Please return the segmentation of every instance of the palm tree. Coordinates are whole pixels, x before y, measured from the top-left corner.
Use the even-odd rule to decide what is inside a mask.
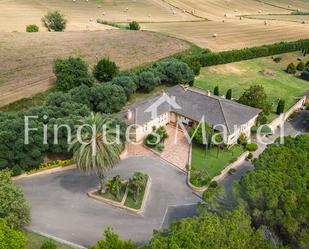
[[[97,114],[92,113],[91,115],[80,120],[80,124],[76,127],[80,132],[73,137],[69,150],[73,151],[74,156],[73,157],[78,169],[86,173],[95,172],[99,179],[100,183],[100,187],[99,191],[102,192],[105,186],[106,172],[113,168],[120,159],[120,155],[123,149],[123,144],[119,141],[115,141],[116,135],[116,127],[113,127],[113,119],[109,116],[96,113]]]
[[[129,185],[129,189],[133,195],[135,202],[139,201],[138,200],[138,197],[140,193],[140,191],[144,186],[146,182],[146,178],[145,174],[144,174],[140,172],[135,172],[133,176],[130,180]]]

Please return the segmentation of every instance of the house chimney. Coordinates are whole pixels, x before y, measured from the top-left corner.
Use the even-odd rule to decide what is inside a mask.
[[[129,109],[128,109],[126,117],[129,121],[130,120],[132,119],[132,115],[133,115],[131,110]]]

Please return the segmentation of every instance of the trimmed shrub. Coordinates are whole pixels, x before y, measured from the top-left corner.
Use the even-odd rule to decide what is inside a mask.
[[[151,92],[154,88],[160,84],[160,77],[156,75],[153,71],[144,71],[138,75],[138,87],[141,91],[146,93]]]
[[[226,99],[231,100],[232,98],[232,89],[228,89],[227,93],[226,94]]]
[[[291,74],[295,74],[297,70],[296,71],[296,67],[294,63],[292,61],[287,67],[286,72],[287,70],[287,73]]]
[[[38,32],[39,31],[39,27],[38,26],[34,24],[29,24],[31,25],[27,25],[26,28],[26,32]]]
[[[276,113],[279,115],[284,112],[285,104],[285,100],[281,99],[280,99],[278,103],[277,109]]]
[[[258,145],[255,143],[247,143],[246,145],[246,149],[249,151],[256,151],[258,149]]]
[[[253,154],[250,152],[247,157],[248,160],[251,160],[253,158]]]
[[[57,249],[57,247],[55,243],[53,241],[49,240],[45,240],[40,248],[41,249]]]
[[[119,73],[119,69],[115,62],[109,60],[111,59],[108,58],[102,58],[95,66],[93,72],[93,76],[100,82],[106,82],[110,81]]]
[[[219,96],[219,86],[216,86],[214,89],[214,94],[215,96]]]
[[[53,12],[48,12],[48,14],[44,16],[41,20],[43,24],[48,30],[49,31],[63,31],[66,27],[67,20],[64,17],[59,11],[51,11]]]
[[[128,27],[130,31],[131,30],[140,30],[140,24],[138,22],[134,21],[133,21],[131,22],[130,22]]]
[[[241,132],[238,138],[238,144],[242,145],[246,145],[247,143],[247,139],[248,141],[246,134],[242,132],[242,134]]]
[[[303,71],[305,68],[305,63],[302,61],[300,61],[297,66],[297,70],[299,71]]]

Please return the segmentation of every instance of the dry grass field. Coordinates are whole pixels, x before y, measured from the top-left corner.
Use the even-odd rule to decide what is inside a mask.
[[[108,30],[106,31],[87,32],[35,33],[0,33],[0,106],[1,106],[25,97],[29,97],[35,94],[49,89],[53,82],[52,63],[53,59],[59,57],[76,56],[80,56],[85,59],[91,66],[99,57],[108,56],[113,60],[123,69],[135,67],[142,64],[151,62],[184,50],[189,48],[189,45],[185,42],[156,33],[141,31],[137,32],[118,30]]]
[[[218,51],[236,49],[255,46],[283,41],[290,41],[305,38],[309,38],[309,24],[304,24],[284,21],[271,21],[266,27],[264,24],[264,20],[259,20],[248,19],[244,20],[230,20],[223,23],[219,21],[201,22],[194,23],[190,22],[185,22],[180,25],[177,23],[151,23],[142,25],[143,29],[164,33],[187,40],[196,44],[201,47],[210,49],[214,51]],[[216,38],[212,37],[214,33],[218,34]]]
[[[271,15],[252,15],[245,17],[248,18],[262,20],[274,20],[286,22],[286,21],[290,22],[294,22],[301,23],[305,22],[305,24],[309,24],[309,15],[297,15],[279,14],[273,14]],[[309,28],[306,26],[305,26],[305,27]]]
[[[0,0],[0,7],[1,12],[0,19],[0,31],[25,31],[26,24],[33,24],[41,25],[41,17],[45,15],[48,11],[55,10],[59,10],[65,15],[68,22],[67,30],[71,31],[82,30],[101,30],[111,27],[97,24],[95,19],[99,18],[117,22],[124,22],[134,20],[147,22],[168,21],[190,21],[199,19],[187,13],[183,13],[175,10],[175,15],[168,4],[160,0],[89,0],[87,3],[86,0],[76,0],[74,3],[73,0]],[[40,30],[45,30],[42,26]]]

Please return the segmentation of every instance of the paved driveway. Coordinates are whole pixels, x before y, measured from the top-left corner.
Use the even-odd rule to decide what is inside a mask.
[[[168,206],[176,206],[195,203],[200,200],[190,191],[185,182],[186,177],[184,173],[165,162],[157,158],[150,156],[145,156],[141,157],[131,157],[120,162],[117,168],[111,174],[120,174],[124,177],[130,177],[134,171],[142,171],[148,173],[152,179],[152,185],[144,216],[134,215],[124,210],[110,206],[87,197],[86,192],[98,184],[96,177],[92,175],[87,176],[74,170],[20,180],[17,183],[21,185],[31,206],[32,219],[29,227],[34,230],[58,237],[78,244],[86,246],[94,243],[102,237],[103,230],[108,226],[113,227],[118,234],[124,239],[132,239],[138,242],[144,242],[150,238],[154,229],[160,228]]]

